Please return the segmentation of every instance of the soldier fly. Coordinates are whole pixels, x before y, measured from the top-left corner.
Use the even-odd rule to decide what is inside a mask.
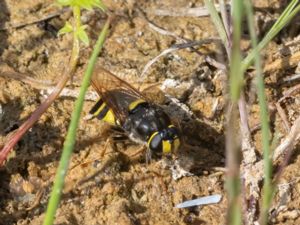
[[[145,144],[148,149],[148,153],[151,157],[151,153],[158,155],[167,154],[176,151],[179,147],[180,143],[178,130],[172,123],[170,118],[161,107],[148,99],[139,91],[130,85],[130,84],[104,69],[100,67],[96,67],[95,71],[92,77],[91,82],[93,87],[99,95],[99,99],[90,111],[91,116],[122,128],[131,140],[138,143]]]

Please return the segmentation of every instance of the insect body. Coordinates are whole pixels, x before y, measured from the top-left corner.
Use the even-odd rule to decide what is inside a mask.
[[[177,129],[171,122],[169,117],[160,106],[151,102],[141,93],[129,84],[107,71],[100,67],[97,67],[92,78],[92,85],[100,96],[100,98],[90,111],[93,116],[108,123],[119,126],[128,134],[129,138],[136,142],[146,144],[151,152],[158,154],[165,153],[169,153],[178,149],[180,142]]]

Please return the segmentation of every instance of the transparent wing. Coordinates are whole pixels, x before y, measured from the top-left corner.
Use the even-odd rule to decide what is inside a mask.
[[[146,97],[136,89],[129,84],[103,68],[99,66],[96,66],[91,81],[93,87],[97,92],[110,109],[113,111],[115,116],[120,122],[122,125],[128,114],[129,105],[134,101],[141,99],[147,101]]]

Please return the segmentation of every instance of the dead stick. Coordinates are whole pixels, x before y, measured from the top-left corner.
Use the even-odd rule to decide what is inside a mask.
[[[293,149],[297,142],[300,136],[300,117],[298,117],[291,128],[289,133],[281,143],[275,150],[273,156],[273,161],[274,161],[278,160],[281,155],[286,152]]]
[[[140,76],[142,80],[144,78],[146,73],[151,66],[152,65],[160,58],[163,56],[168,54],[174,51],[176,51],[180,49],[189,48],[198,45],[208,44],[216,40],[214,39],[205,39],[205,40],[189,42],[189,43],[176,44],[167,49],[163,50],[160,54],[151,60],[145,65],[143,70]]]
[[[48,20],[61,15],[61,14],[70,10],[69,8],[65,8],[65,9],[60,10],[53,13],[51,13],[42,18],[35,19],[31,21],[18,23],[12,24],[9,26],[7,26],[0,28],[0,31],[3,31],[11,29],[15,29],[30,25],[31,25],[44,21]]]
[[[0,153],[0,166],[2,166],[10,151],[20,139],[34,124],[49,107],[52,103],[59,95],[61,91],[65,86],[70,77],[69,73],[66,73],[62,78],[57,84],[57,85],[53,91],[43,103],[33,112],[28,120],[22,124],[16,132],[9,139],[5,144],[3,148]]]
[[[194,8],[172,8],[172,10],[166,9],[155,9],[151,11],[147,12],[158,16],[163,16],[182,17],[203,17],[211,15],[209,13],[209,12],[206,7],[196,7]],[[219,12],[220,9],[220,6],[217,4],[216,3],[216,8]],[[226,8],[229,9],[230,7],[230,5],[226,5]]]
[[[286,115],[279,102],[277,102],[276,104],[275,102],[276,109],[277,107],[277,112],[279,113],[279,117],[280,115],[282,122],[283,120],[284,127],[287,133],[288,132],[290,131],[290,125],[286,116]]]
[[[280,103],[285,99],[289,97],[295,92],[299,91],[300,89],[300,84],[297,85],[291,88],[284,92],[284,93],[283,97],[280,98],[278,102]]]
[[[33,79],[30,75],[14,71],[11,67],[7,66],[6,64],[0,63],[0,76],[1,76],[17,80],[21,81],[28,84],[37,89],[46,89],[50,87],[54,87],[56,85],[53,83],[48,81],[44,81],[35,79]]]

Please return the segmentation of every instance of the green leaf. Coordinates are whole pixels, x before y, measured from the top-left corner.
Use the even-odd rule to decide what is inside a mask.
[[[93,5],[96,7],[97,7],[104,11],[106,10],[106,7],[101,0],[95,0]]]
[[[106,8],[102,1],[103,0],[57,0],[57,1],[60,5],[67,6],[72,6],[70,7],[76,6],[80,6],[78,7],[82,8],[89,10],[92,10],[94,7],[102,9],[104,11]]]
[[[63,5],[61,6],[65,6],[72,5],[70,4],[74,1],[72,0],[57,0],[58,4]]]
[[[106,8],[104,4],[103,4],[101,0],[75,0],[80,7],[90,10],[92,10],[92,8],[96,7],[102,9],[104,11]]]
[[[77,31],[76,34],[79,39],[86,45],[88,46],[89,44],[89,39],[87,34],[85,30],[86,26],[87,25],[85,25],[81,26]]]
[[[92,10],[92,6],[91,2],[93,1],[90,0],[77,0],[77,3],[79,6],[88,10]]]
[[[68,33],[73,31],[73,28],[71,24],[67,21],[64,26],[64,27],[59,30],[58,32],[58,36],[62,35],[63,34]]]

